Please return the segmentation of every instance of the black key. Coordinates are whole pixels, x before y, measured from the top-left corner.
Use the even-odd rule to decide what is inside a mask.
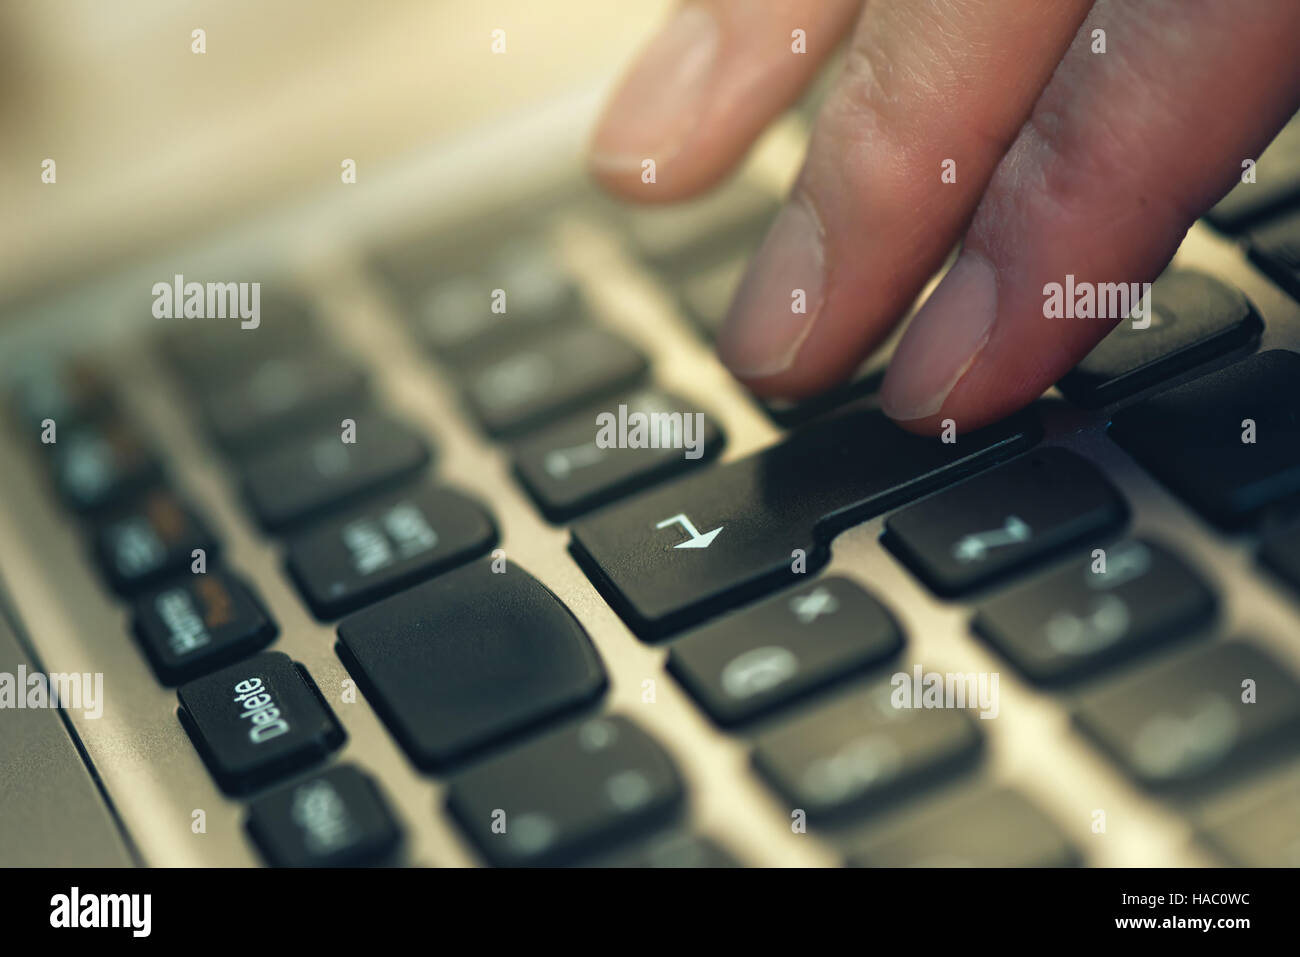
[[[1261,559],[1269,568],[1300,595],[1300,525],[1269,540],[1261,551]]]
[[[520,336],[530,337],[554,333],[561,323],[581,316],[583,308],[574,280],[556,260],[548,243],[541,237],[507,241],[473,271],[440,277],[432,286],[412,295],[413,320],[418,334],[439,357],[452,367],[466,361],[480,360],[515,347]]]
[[[1132,320],[1126,318],[1059,382],[1059,388],[1072,402],[1085,407],[1101,406],[1175,376],[1207,360],[1257,341],[1264,326],[1247,297],[1239,290],[1200,272],[1173,271],[1163,274],[1152,287],[1149,326],[1137,328]]]
[[[1238,528],[1260,518],[1271,507],[1300,494],[1300,374],[1300,355],[1277,350],[1261,353],[1166,392],[1160,393],[1114,415],[1109,435],[1131,455],[1208,520],[1224,528]]]
[[[1076,722],[1134,778],[1147,787],[1156,788],[1201,780],[1251,758],[1273,746],[1294,740],[1300,725],[1300,685],[1270,657],[1250,645],[1236,642],[1205,647],[1190,655],[1131,676],[1110,687],[1089,694],[1080,701]]]
[[[604,510],[574,526],[571,550],[604,596],[640,636],[654,637],[691,624],[797,579],[802,566],[811,572],[828,560],[830,539],[839,531],[988,464],[1023,450],[1038,437],[1038,425],[1032,413],[962,437],[953,445],[903,432],[877,411],[858,409],[810,425],[776,446],[734,462],[704,470]]]
[[[569,411],[634,383],[646,371],[646,359],[626,342],[606,330],[585,324],[570,324],[546,337],[532,337],[509,353],[471,364],[461,373],[466,402],[484,429],[492,435],[516,434],[545,423]]]
[[[674,834],[664,838],[658,838],[632,849],[603,858],[592,866],[622,868],[735,868],[742,865],[724,848],[711,839],[689,834]]]
[[[193,568],[195,549],[204,551],[204,564],[216,554],[217,544],[203,521],[171,492],[162,488],[155,488],[127,508],[101,524],[95,531],[94,546],[100,567],[111,586],[121,594],[132,594],[169,576]]]
[[[288,568],[313,613],[321,619],[334,618],[483,554],[496,542],[496,529],[491,519],[477,502],[450,489],[425,486],[389,495],[337,516],[289,540],[287,558]]]
[[[255,332],[250,332],[251,338],[244,338],[242,348],[189,349],[170,356],[173,373],[183,389],[196,399],[203,400],[237,386],[241,382],[256,374],[258,369],[270,364],[295,361],[307,351],[316,351],[321,345],[314,341],[301,341],[297,338],[270,336],[260,336]]]
[[[1001,788],[967,797],[953,805],[892,830],[889,835],[850,854],[850,865],[865,867],[1076,867],[1080,857],[1056,824],[1037,807],[1015,791]]]
[[[260,602],[246,585],[225,572],[212,571],[205,574],[180,576],[169,585],[139,599],[135,606],[135,628],[137,636],[160,680],[167,685],[179,684],[258,651],[275,637],[278,629]]]
[[[448,806],[487,859],[498,866],[554,865],[632,837],[669,817],[682,800],[682,784],[669,758],[657,743],[626,718],[615,716],[596,718],[563,729],[480,764],[450,780]]]
[[[898,652],[903,638],[895,621],[880,603],[847,578],[829,577],[763,601],[711,623],[681,639],[672,646],[667,667],[720,725],[734,725],[860,670],[876,665]]]
[[[241,320],[232,318],[209,320],[174,319],[175,327],[159,338],[159,348],[185,387],[199,393],[223,387],[247,375],[262,363],[274,358],[291,358],[319,345],[319,330],[304,302],[264,289],[261,299],[259,325],[255,328],[241,329]]]
[[[557,255],[548,220],[559,209],[571,214],[576,196],[554,192],[520,204],[517,200],[475,216],[473,230],[438,228],[431,236],[403,237],[378,254],[374,265],[387,278],[405,305],[415,335],[451,368],[497,351],[511,349],[518,337],[545,334],[556,323],[567,322],[582,312],[581,300],[572,276]]]
[[[75,425],[101,417],[113,406],[112,391],[105,375],[91,363],[84,360],[63,361],[47,357],[24,360],[10,403],[18,421],[35,440],[42,434],[45,420],[53,420],[58,430],[69,430]]]
[[[356,867],[384,863],[391,859],[401,840],[401,830],[374,780],[351,765],[339,765],[270,793],[250,803],[247,829],[270,865],[284,867]]]
[[[215,443],[231,455],[246,455],[265,447],[277,439],[293,437],[305,429],[333,428],[344,417],[355,416],[363,410],[367,388],[365,373],[352,362],[337,356],[319,353],[310,353],[264,360],[259,363],[244,377],[205,394],[200,401],[201,412]]]
[[[120,503],[156,482],[162,473],[160,464],[141,436],[120,421],[81,425],[70,432],[59,435],[56,443],[49,446],[55,486],[65,503],[76,512],[88,513],[101,510]]]
[[[1073,546],[1097,543],[1119,528],[1127,519],[1127,508],[1115,488],[1096,468],[1076,454],[1050,447],[984,473],[888,517],[883,540],[936,594],[949,597],[965,594]]]
[[[1031,679],[1044,684],[1074,680],[1192,633],[1212,622],[1216,601],[1204,583],[1175,556],[1147,541],[1124,541],[1104,548],[1104,567],[1090,554],[1055,571],[996,596],[981,605],[973,627]]]
[[[306,671],[282,652],[264,652],[178,688],[181,721],[216,780],[228,793],[244,793],[319,761],[342,743],[345,735]]]
[[[338,653],[415,765],[436,769],[596,698],[606,687],[605,671],[582,626],[549,590],[520,567],[509,565],[502,574],[493,573],[491,560],[482,560],[417,586],[347,618],[339,625]]]
[[[296,442],[252,459],[244,470],[244,491],[256,516],[266,529],[274,532],[316,517],[332,508],[348,504],[362,496],[389,488],[421,471],[431,459],[429,447],[417,433],[392,419],[376,416],[355,417],[355,443],[342,441],[342,427],[324,428]]]
[[[1240,182],[1204,216],[1216,228],[1229,234],[1236,233],[1259,221],[1300,203],[1300,118],[1294,118],[1281,131],[1259,158],[1254,171],[1255,182]]]
[[[755,765],[792,805],[813,815],[832,815],[882,803],[956,769],[979,754],[982,738],[977,722],[961,710],[895,707],[893,683],[885,681],[838,700],[759,737],[754,754]],[[977,696],[968,703],[971,708],[979,707]]]
[[[1250,235],[1248,249],[1249,257],[1262,271],[1294,298],[1300,299],[1300,213],[1294,213],[1283,219],[1268,224]]]
[[[722,450],[723,436],[713,419],[681,399],[649,389],[609,401],[608,408],[595,408],[572,416],[518,444],[514,453],[515,472],[545,516],[552,521],[563,521],[710,460]],[[639,447],[630,447],[635,433],[626,429],[621,432],[629,437],[629,448],[601,440],[601,421],[596,417],[604,412],[634,426],[642,415],[647,426],[636,440]],[[652,438],[658,448],[647,447]]]
[[[1300,781],[1293,778],[1280,787],[1263,794],[1257,794],[1231,812],[1206,823],[1201,836],[1235,867],[1300,867]]]

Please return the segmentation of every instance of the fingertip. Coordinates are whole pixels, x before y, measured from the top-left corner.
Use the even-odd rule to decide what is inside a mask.
[[[585,162],[587,173],[604,191],[623,200],[644,205],[668,204],[695,198],[717,186],[731,172],[726,167],[713,170],[693,168],[687,163],[664,162],[654,161],[653,167],[646,165],[653,157],[646,157],[640,160],[606,156],[589,148],[586,153]]]
[[[945,416],[942,412],[921,418],[907,419],[899,419],[889,415],[889,412],[882,407],[882,411],[900,428],[911,433],[928,437],[938,436],[951,425],[955,428],[955,421]]]
[[[965,250],[910,323],[892,359],[881,390],[881,405],[886,414],[898,422],[928,422],[941,412],[950,395],[975,362],[990,338],[999,308],[997,277],[993,267],[985,257],[970,250]]]
[[[587,146],[587,166],[597,181],[616,195],[639,203],[669,202],[693,197],[720,183],[737,166],[769,122],[793,102],[850,27],[862,0],[819,0],[815,5],[799,2],[755,3],[750,0],[686,0],[642,51],[614,91]]]
[[[649,199],[632,187],[659,179],[658,168],[668,166],[678,156],[695,129],[708,100],[709,87],[718,58],[721,32],[716,18],[707,5],[693,2],[681,6],[641,53],[621,81],[598,121],[587,151],[587,166],[600,182],[612,191],[633,199]]]

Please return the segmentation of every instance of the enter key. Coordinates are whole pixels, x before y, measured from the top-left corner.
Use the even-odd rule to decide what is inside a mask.
[[[860,408],[810,425],[782,443],[733,462],[706,469],[595,514],[573,526],[571,551],[609,602],[642,638],[654,638],[693,624],[800,578],[827,562],[830,541],[837,532],[1025,449],[1037,438],[1037,421],[1030,413],[946,443],[904,432],[877,411]]]

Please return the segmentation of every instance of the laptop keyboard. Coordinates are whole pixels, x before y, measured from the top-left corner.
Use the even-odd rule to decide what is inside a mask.
[[[1167,812],[1190,823],[1210,853],[1238,864],[1281,863],[1279,845],[1259,838],[1256,818],[1233,811],[1204,824],[1179,787],[1222,788],[1260,803],[1268,820],[1298,820],[1295,789],[1255,787],[1261,767],[1284,767],[1300,738],[1300,688],[1289,666],[1245,636],[1221,643],[1217,619],[1232,597],[1180,546],[1190,536],[1249,535],[1258,578],[1295,599],[1300,587],[1300,354],[1261,345],[1272,318],[1227,276],[1174,267],[1154,286],[1151,328],[1119,327],[1046,398],[1010,420],[947,443],[902,433],[874,407],[888,346],[846,384],[808,403],[755,403],[782,432],[773,441],[731,448],[734,416],[682,395],[661,362],[602,316],[538,224],[567,207],[568,199],[484,220],[465,249],[445,233],[374,256],[372,263],[405,322],[399,333],[460,405],[463,418],[500,456],[540,520],[568,529],[568,552],[538,545],[523,565],[501,546],[501,506],[475,488],[441,482],[441,437],[385,401],[382,370],[332,339],[306,304],[285,293],[269,306],[256,333],[207,323],[170,330],[150,344],[185,397],[184,412],[222,461],[248,522],[283,551],[283,575],[309,614],[335,631],[338,661],[414,770],[446,787],[431,815],[447,815],[476,860],[501,865],[727,866],[748,856],[686,822],[697,774],[628,707],[662,678],[680,684],[699,724],[741,741],[767,803],[751,810],[824,844],[833,860],[856,865],[1089,863],[1090,851],[1049,802],[988,781],[987,726],[977,708],[895,707],[889,675],[913,675],[907,594],[886,592],[832,547],[839,533],[874,520],[880,561],[895,561],[926,598],[964,622],[965,640],[1041,692],[1052,714],[1072,720],[1099,760],[1141,790],[1174,796]],[[11,405],[26,432],[57,421],[58,442],[39,446],[54,492],[84,530],[104,585],[129,612],[132,638],[162,686],[173,687],[180,721],[217,787],[236,799],[251,844],[269,865],[401,863],[410,808],[348,743],[346,708],[278,644],[284,612],[222,549],[228,530],[193,504],[168,455],[129,411],[111,372],[82,358],[31,369]],[[686,320],[669,335],[710,344],[744,264],[776,207],[774,193],[743,181],[686,210],[628,214],[588,197],[578,204]],[[1286,213],[1296,191],[1270,187],[1266,201],[1233,195],[1207,219],[1242,240],[1253,262],[1291,297],[1300,297],[1300,216]],[[595,416],[620,410],[705,412],[700,450],[607,448],[595,443]],[[1162,538],[1107,473],[1115,460],[1186,506],[1179,526]],[[625,627],[593,643],[588,610],[544,583],[555,563],[574,563]],[[619,641],[655,647],[662,667],[631,692],[609,678]],[[1240,707],[1245,680],[1259,703]],[[1091,437],[1067,450],[1062,435]]]

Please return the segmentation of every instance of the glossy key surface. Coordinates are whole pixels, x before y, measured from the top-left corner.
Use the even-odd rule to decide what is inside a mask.
[[[571,550],[613,606],[641,637],[656,637],[714,615],[748,599],[797,580],[798,569],[814,570],[827,559],[829,541],[836,532],[1025,448],[1037,438],[1036,419],[1021,417],[967,436],[951,445],[905,433],[877,411],[859,409],[812,424],[782,443],[738,461],[707,469],[606,509],[574,525]]]

